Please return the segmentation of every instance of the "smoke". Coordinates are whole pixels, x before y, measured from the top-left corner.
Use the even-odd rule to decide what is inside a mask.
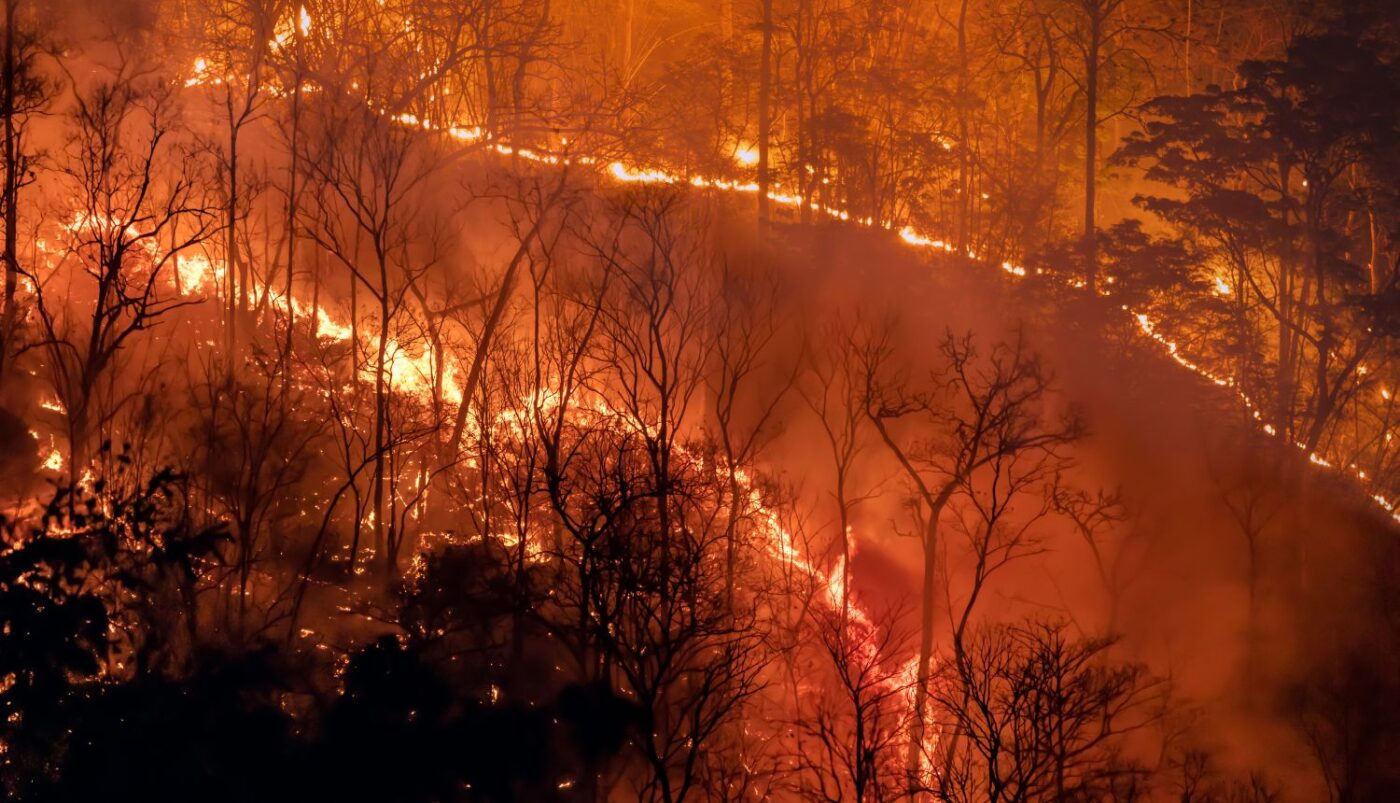
[[[939,347],[947,335],[971,334],[982,353],[1023,335],[1054,377],[1055,390],[1045,415],[1077,412],[1089,433],[1066,452],[1065,487],[1115,504],[1112,520],[1089,541],[1073,522],[1029,499],[1015,514],[1033,517],[1038,549],[998,572],[977,610],[980,621],[1013,621],[1029,616],[1065,617],[1080,634],[1120,636],[1114,657],[1141,662],[1173,688],[1175,746],[1208,748],[1235,771],[1262,768],[1298,789],[1316,783],[1310,740],[1324,739],[1328,725],[1310,717],[1310,699],[1327,697],[1341,713],[1358,706],[1386,707],[1388,687],[1355,667],[1370,652],[1383,669],[1396,653],[1397,551],[1391,527],[1344,478],[1307,465],[1294,450],[1263,441],[1232,397],[1176,366],[1089,300],[1069,301],[1035,281],[1014,285],[987,265],[911,251],[890,234],[833,224],[808,228],[775,223],[771,236],[757,237],[749,214],[715,202],[714,245],[732,265],[773,279],[775,341],[754,375],[754,383],[773,392],[791,380],[796,386],[779,399],[761,462],[792,494],[817,558],[831,566],[839,544],[831,450],[803,391],[811,391],[813,360],[841,350],[839,335],[864,327],[888,333],[897,360],[915,384],[936,392],[946,363]],[[916,610],[922,579],[920,546],[906,478],[869,426],[857,416],[860,433],[851,476],[852,585],[857,596],[877,609]],[[449,309],[495,293],[520,231],[507,203],[488,199],[461,211],[446,202],[418,222],[433,230],[428,286],[436,294],[424,308]],[[155,34],[154,3],[62,0],[46,10],[64,21],[59,40],[124,42]],[[27,494],[40,455],[24,418],[39,415],[36,390],[4,389],[15,414],[0,410],[0,487]],[[491,192],[462,185],[489,182],[489,170],[457,165],[422,182],[422,202]],[[954,532],[940,561],[953,586],[941,592],[940,611],[957,604],[967,563]],[[305,617],[318,623],[335,621],[336,592],[309,601]],[[206,328],[167,328],[160,338],[217,337],[212,319]],[[321,303],[336,306],[354,279],[327,283]],[[588,264],[584,244],[568,241],[574,266]],[[247,144],[249,157],[258,160],[275,135]],[[761,415],[761,398],[740,413],[751,422]],[[142,352],[132,365],[155,364]],[[142,385],[148,401],[162,393]]]
[[[1104,533],[1100,545],[1112,579],[1106,581],[1084,536],[1062,517],[1049,516],[1036,524],[1046,551],[1017,562],[996,578],[978,613],[992,622],[1034,615],[1064,615],[1085,635],[1117,635],[1119,657],[1142,662],[1172,688],[1172,714],[1162,730],[1175,729],[1173,749],[1209,750],[1218,766],[1240,773],[1259,771],[1287,789],[1314,789],[1317,765],[1298,710],[1299,690],[1363,650],[1393,653],[1395,631],[1384,619],[1396,576],[1392,528],[1343,476],[1309,465],[1297,453],[1261,436],[1230,395],[1181,369],[1094,306],[1057,299],[1046,286],[1013,286],[986,266],[913,254],[886,235],[835,226],[808,231],[783,228],[774,258],[788,289],[782,314],[793,323],[789,349],[811,348],[837,320],[890,321],[897,349],[914,372],[939,369],[938,344],[946,332],[971,332],[984,350],[1023,331],[1055,377],[1057,403],[1082,415],[1089,435],[1074,446],[1067,484],[1120,499],[1123,519]],[[921,561],[907,506],[909,488],[871,433],[865,433],[855,475],[853,588],[860,597],[908,610],[919,595]],[[798,487],[823,545],[835,544],[831,459],[811,411],[790,402],[783,435],[766,454],[774,470]]]

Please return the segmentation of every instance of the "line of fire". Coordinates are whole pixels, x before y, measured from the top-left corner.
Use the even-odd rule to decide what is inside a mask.
[[[0,794],[15,802],[353,801],[396,803],[1368,803],[1400,800],[1400,162],[1400,12],[1385,0],[0,0]]]

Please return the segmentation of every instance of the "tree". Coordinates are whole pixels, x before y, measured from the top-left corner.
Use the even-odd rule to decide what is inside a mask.
[[[1266,399],[1267,424],[1284,439],[1312,452],[1336,448],[1337,422],[1356,393],[1363,363],[1380,349],[1387,330],[1372,315],[1391,290],[1394,275],[1378,266],[1378,232],[1366,222],[1378,207],[1372,181],[1386,172],[1388,162],[1373,162],[1374,145],[1398,129],[1389,98],[1396,83],[1394,62],[1366,35],[1342,28],[1295,40],[1281,59],[1245,63],[1240,68],[1242,82],[1234,89],[1211,88],[1187,98],[1158,98],[1147,106],[1152,116],[1143,132],[1128,139],[1118,159],[1146,167],[1146,177],[1177,187],[1186,197],[1144,196],[1137,202],[1183,231],[1207,242],[1223,267],[1220,292],[1230,300],[1240,385]],[[1271,362],[1256,368],[1249,362],[1261,342],[1272,346]],[[1342,447],[1343,453],[1371,450],[1375,441],[1365,447]],[[1266,384],[1255,378],[1267,370]]]
[[[1099,132],[1101,124],[1120,114],[1133,105],[1131,101],[1121,104],[1107,114],[1102,113],[1108,80],[1129,61],[1150,77],[1151,63],[1137,49],[1146,37],[1166,35],[1168,26],[1151,20],[1152,6],[1132,0],[1072,0],[1063,14],[1051,14],[1050,18],[1079,56],[1080,70],[1076,77],[1083,100],[1084,124],[1084,203],[1082,236],[1086,285],[1091,293],[1098,292],[1097,188],[1099,167]]]
[[[970,335],[959,338],[948,334],[940,349],[947,365],[934,372],[929,390],[912,385],[893,360],[887,333],[864,339],[865,412],[910,485],[922,548],[921,631],[916,678],[916,700],[907,761],[911,792],[923,787],[928,694],[931,685],[938,584],[938,559],[943,550],[944,515],[951,501],[980,471],[997,468],[1027,456],[1048,453],[1079,438],[1080,424],[1071,417],[1057,420],[1044,410],[1052,386],[1039,360],[1020,337],[1012,343],[998,343],[985,358],[978,355]]]
[[[912,680],[902,664],[902,655],[907,651],[896,615],[866,618],[864,614],[854,618],[840,605],[817,605],[807,624],[814,647],[809,670],[819,681],[809,699],[799,701],[795,725],[807,736],[799,745],[798,766],[802,791],[811,798],[826,801],[877,801],[897,799],[907,790],[901,748],[913,714],[907,702],[912,689]]]
[[[255,352],[241,377],[213,367],[191,390],[191,405],[199,412],[196,427],[202,437],[190,467],[201,480],[209,509],[227,520],[232,530],[235,610],[228,623],[230,632],[249,639],[280,617],[281,611],[262,610],[262,621],[250,621],[250,615],[263,601],[251,597],[255,570],[288,551],[287,536],[306,507],[317,504],[306,481],[325,430],[324,422],[308,421],[296,412],[307,407],[307,395],[283,382],[277,374],[289,375],[292,371],[280,355],[275,359]],[[265,603],[274,606],[283,601],[279,596]],[[280,543],[273,543],[272,533],[281,533]]]
[[[706,382],[713,419],[713,438],[717,440],[727,484],[726,555],[726,587],[733,607],[739,570],[741,530],[753,510],[749,484],[742,481],[744,471],[756,464],[764,446],[774,438],[781,424],[778,407],[795,382],[796,365],[787,373],[779,361],[780,338],[785,322],[779,319],[777,297],[781,288],[777,280],[760,274],[761,266],[753,264],[735,268],[726,256],[721,274],[721,301],[714,318],[715,346]]]
[[[437,156],[433,143],[420,132],[397,123],[344,92],[346,83],[378,88],[374,102],[390,104],[400,101],[397,84],[410,79],[392,72],[398,65],[372,59],[352,63],[334,96],[326,98],[314,110],[315,135],[309,136],[304,161],[312,175],[316,204],[309,211],[308,234],[346,272],[351,296],[350,372],[358,381],[360,361],[358,291],[365,290],[373,306],[373,333],[363,346],[370,353],[364,364],[372,389],[372,432],[367,451],[371,463],[369,519],[375,539],[374,550],[387,577],[397,574],[399,555],[407,534],[396,526],[399,515],[396,463],[398,438],[413,432],[415,441],[429,433],[394,418],[395,379],[408,350],[419,347],[408,338],[419,333],[403,320],[413,295],[411,289],[441,257],[443,248],[440,220],[426,204]],[[367,54],[379,46],[367,38],[354,44]],[[388,18],[372,17],[372,22],[381,28],[390,24]],[[358,548],[352,549],[351,567],[358,561]]]
[[[51,386],[66,411],[70,457],[68,464],[75,475],[86,469],[94,439],[128,397],[119,368],[126,350],[171,311],[191,302],[175,296],[165,279],[181,253],[207,240],[212,230],[210,209],[201,193],[201,173],[191,153],[183,152],[174,138],[177,109],[169,89],[146,69],[127,61],[111,76],[90,89],[76,91],[64,161],[59,168],[61,182],[67,192],[60,225],[61,259],[47,276],[35,269],[27,273],[35,288],[35,305]]]
[[[17,331],[20,320],[17,294],[22,274],[19,259],[20,191],[34,180],[33,166],[36,153],[29,134],[31,120],[45,109],[57,88],[40,70],[39,59],[47,44],[35,12],[18,0],[4,0],[3,61],[0,65],[0,117],[3,121],[3,150],[4,174],[0,189],[0,212],[3,216],[5,238],[0,258],[4,263],[3,281],[0,285],[0,385],[4,385],[11,358],[18,350]]]
[[[856,491],[857,461],[865,446],[862,431],[866,422],[865,394],[867,390],[858,345],[849,332],[855,327],[837,321],[824,334],[824,342],[816,346],[809,369],[811,379],[800,388],[805,402],[817,419],[825,439],[833,473],[832,496],[836,510],[837,542],[839,546],[840,587],[843,597],[839,604],[843,618],[849,615],[850,572],[854,551],[852,540],[852,516],[857,505],[872,493]]]
[[[10,681],[0,698],[7,749],[0,776],[8,794],[21,797],[33,785],[46,783],[63,755],[72,706],[100,679],[111,682],[150,677],[178,668],[196,646],[195,586],[223,540],[222,528],[197,528],[188,518],[175,476],[167,470],[145,479],[133,475],[128,457],[119,454],[112,462],[117,471],[90,484],[61,486],[34,519],[0,519],[0,591],[4,660],[0,670]]]
[[[965,735],[966,751],[949,765],[948,795],[951,800],[1021,801],[1092,798],[1101,795],[1127,777],[1144,775],[1147,771],[1125,759],[1125,737],[1154,723],[1159,715],[1162,687],[1139,666],[1106,660],[1112,639],[1075,639],[1062,622],[1032,621],[1020,624],[985,628],[969,641],[968,658],[958,677],[936,696],[939,708]]]

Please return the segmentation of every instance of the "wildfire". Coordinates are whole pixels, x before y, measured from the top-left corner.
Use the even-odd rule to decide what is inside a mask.
[[[717,177],[695,176],[684,178],[664,169],[610,161],[606,170],[614,180],[624,183],[688,183],[696,187],[741,193],[755,193],[759,190],[754,182],[739,182]],[[1275,428],[1263,419],[1254,402],[1243,393],[1234,377],[1216,374],[1182,355],[1174,342],[1160,335],[1141,314],[1127,311],[1137,319],[1138,327],[1145,336],[1161,345],[1174,362],[1219,387],[1232,388],[1266,435],[1275,435]],[[405,112],[395,118],[400,124],[428,131],[442,132],[458,142],[476,142],[486,138],[482,128],[458,123],[440,124]],[[491,146],[496,152],[544,164],[592,164],[594,159],[584,156],[569,158],[543,150],[496,142]],[[312,20],[306,6],[300,5],[294,14],[279,20],[269,47],[283,48],[295,33],[305,37],[311,32]],[[899,239],[911,246],[955,253],[958,249],[947,241],[905,226],[898,231]],[[185,82],[186,86],[221,83],[221,79],[210,76],[207,59],[201,57],[195,60],[193,73]],[[752,167],[758,163],[759,153],[751,143],[736,142],[732,159],[741,166]],[[810,204],[810,200],[784,191],[775,185],[768,194],[769,199],[782,206],[797,207]],[[812,204],[813,209],[834,219],[848,221],[854,219],[846,209]],[[1016,278],[1024,278],[1032,273],[1024,266],[1002,261],[1000,270]],[[317,331],[340,340],[348,337],[344,325],[322,324]],[[1213,276],[1213,292],[1221,296],[1229,296],[1234,290],[1222,276]],[[417,383],[420,371],[405,369],[395,375],[395,382],[410,384]],[[887,228],[890,224],[866,217],[853,220],[865,226]],[[1063,277],[1062,281],[1072,288],[1083,289],[1086,283],[1076,277]],[[1308,460],[1317,466],[1332,467],[1322,455],[1307,454]],[[197,276],[209,274],[206,268],[190,275],[190,286],[203,287]],[[1097,290],[1099,295],[1110,296],[1109,280]],[[962,255],[977,262],[979,254],[967,248]],[[946,150],[952,150],[955,143],[941,138],[938,143]],[[1351,468],[1352,477],[1364,483],[1364,474]],[[1400,522],[1400,512],[1388,505],[1386,510]],[[405,30],[412,30],[411,20],[404,19]],[[412,357],[407,362],[416,363],[420,357]],[[1044,270],[1036,269],[1035,275],[1044,275]]]
[[[616,180],[627,183],[675,183],[681,180],[661,170],[646,170],[628,166],[620,162],[615,161],[609,165],[609,171]]]
[[[876,623],[850,587],[850,568],[844,557],[826,572],[807,556],[745,471],[736,471],[743,499],[731,501],[750,510],[767,556],[809,577],[821,592],[821,604],[843,613],[843,624],[860,661],[871,666],[882,660],[876,652]],[[439,365],[440,357],[425,349],[407,346],[392,338],[385,338],[385,376],[391,391],[427,401],[440,392],[442,401],[454,407],[463,404],[463,378],[453,365]],[[619,183],[688,185],[696,188],[751,195],[761,190],[756,182],[700,175],[681,175],[669,170],[607,160],[605,174]],[[1147,314],[1123,307],[1142,336],[1158,344],[1172,361],[1217,386],[1232,389],[1266,435],[1279,434],[1231,376],[1216,374],[1186,357]],[[318,305],[314,308],[294,296],[289,300],[270,287],[251,288],[301,317],[314,315],[316,337],[343,343],[356,338],[356,327]],[[225,283],[225,264],[201,253],[176,259],[177,286],[183,294],[198,294]],[[433,120],[406,112],[391,116],[397,125],[439,134],[463,144],[485,142],[489,136],[480,126]],[[487,148],[495,153],[545,165],[594,164],[596,158],[495,140]],[[776,204],[794,209],[806,205],[831,218],[875,228],[892,228],[890,223],[852,216],[848,210],[816,204],[775,184],[767,196]],[[270,48],[286,47],[294,37],[308,37],[314,21],[304,5],[277,26]],[[956,254],[960,250],[950,242],[905,224],[896,231],[899,240],[913,248]],[[550,406],[548,397],[522,400],[519,408],[496,412],[493,425],[524,430],[530,409]],[[918,674],[917,659],[909,660],[888,675],[913,707]],[[185,86],[220,84],[222,79],[212,75],[207,58],[197,58]],[[747,143],[735,143],[733,161],[748,169],[759,164],[758,149]],[[51,442],[43,463],[46,470],[61,471],[64,466],[63,454]],[[1002,260],[999,270],[1018,280],[1032,274],[1026,266]],[[592,413],[615,421],[623,419],[600,399],[592,401]],[[1296,443],[1311,464],[1333,470],[1334,463]],[[1400,521],[1396,503],[1376,493],[1371,500]],[[924,756],[931,755],[936,746],[937,729],[925,728]],[[509,547],[517,545],[519,536],[501,531],[488,536]],[[1213,277],[1213,292],[1224,297],[1233,291],[1222,276]],[[374,382],[376,368],[372,364],[362,365],[358,381]],[[113,224],[109,221],[76,220],[69,222],[70,229]],[[528,543],[527,550],[530,560],[543,559],[540,544]],[[363,331],[361,347],[371,350],[377,333]],[[1069,287],[1084,288],[1084,282],[1077,277],[1059,277]],[[970,247],[959,254],[970,260],[981,261],[979,255]],[[1351,474],[1364,483],[1365,473],[1352,467]],[[1111,295],[1107,281],[1099,294]],[[589,415],[589,405],[583,405],[579,414]],[[370,511],[366,523],[372,527],[374,513]],[[1382,389],[1382,397],[1389,401],[1389,391]],[[932,772],[925,757],[924,771]]]
[[[216,282],[222,279],[222,266],[217,270],[208,257],[200,254],[181,256],[176,263],[176,271],[178,278],[180,290],[185,293],[196,294],[202,293]]]
[[[208,83],[208,63],[206,59],[201,57],[196,59],[193,66],[193,73],[185,82],[185,87],[191,87],[203,84]]]
[[[49,350],[27,358],[48,371],[53,398],[24,393],[35,451],[25,450],[62,492],[61,482],[93,483],[94,475],[116,463],[106,445],[127,436],[135,444],[121,454],[137,472],[170,458],[181,469],[194,469],[173,505],[184,521],[225,518],[229,544],[216,557],[236,556],[238,572],[199,568],[200,586],[185,581],[191,602],[161,590],[160,600],[182,601],[196,648],[193,628],[210,616],[202,616],[193,594],[207,582],[214,593],[236,590],[237,617],[210,619],[212,628],[228,622],[244,633],[285,620],[287,637],[311,640],[341,680],[347,702],[358,703],[357,679],[375,671],[397,681],[400,667],[433,671],[439,661],[481,658],[483,670],[438,672],[452,695],[451,717],[433,715],[428,724],[453,737],[476,732],[478,703],[515,717],[539,702],[541,716],[558,709],[551,726],[578,737],[569,729],[572,700],[532,700],[536,686],[574,691],[563,684],[501,680],[512,668],[535,678],[534,663],[544,657],[565,682],[594,681],[608,705],[625,696],[656,732],[635,734],[607,749],[633,751],[600,770],[587,761],[588,777],[575,767],[534,774],[547,788],[568,794],[620,788],[637,765],[666,782],[675,752],[665,740],[711,748],[707,735],[672,737],[672,707],[690,707],[712,718],[711,709],[720,712],[709,731],[730,740],[730,726],[743,728],[771,714],[792,715],[769,735],[722,744],[724,762],[735,750],[744,756],[711,772],[703,764],[706,787],[712,775],[733,789],[730,797],[802,794],[841,797],[931,796],[945,786],[941,766],[985,786],[984,770],[998,770],[999,756],[1024,748],[1029,760],[1045,753],[1071,781],[1087,776],[1054,750],[1078,741],[1065,731],[1075,699],[1053,710],[1020,712],[1016,703],[1057,695],[1075,679],[1046,663],[1068,654],[1067,642],[1045,642],[1051,658],[1039,653],[1041,633],[993,634],[984,642],[979,629],[964,647],[964,625],[1001,627],[1000,615],[970,615],[986,574],[978,574],[955,640],[935,639],[934,600],[924,598],[917,655],[904,630],[915,614],[905,607],[887,613],[857,569],[873,564],[852,526],[841,535],[842,555],[833,559],[825,541],[818,550],[798,524],[800,511],[769,493],[759,446],[742,448],[731,466],[730,431],[718,445],[706,429],[711,419],[725,423],[724,388],[714,388],[716,361],[730,368],[729,339],[715,340],[710,328],[726,325],[749,348],[755,340],[740,318],[697,307],[697,337],[674,333],[647,316],[656,309],[654,288],[635,289],[656,275],[660,256],[674,256],[662,239],[644,253],[646,236],[658,237],[653,218],[629,228],[634,202],[657,201],[627,187],[664,186],[661,201],[698,194],[708,209],[721,194],[736,206],[751,207],[755,200],[784,222],[814,218],[854,223],[882,242],[903,244],[912,255],[906,262],[930,271],[947,264],[976,270],[997,291],[1041,276],[1061,296],[1066,288],[1113,300],[1095,308],[1114,316],[1112,337],[1128,338],[1154,364],[1158,353],[1226,394],[1219,395],[1221,409],[1235,410],[1247,426],[1300,452],[1296,465],[1336,471],[1361,483],[1369,500],[1400,523],[1400,500],[1376,491],[1388,478],[1394,389],[1390,364],[1370,372],[1346,353],[1347,369],[1356,368],[1341,404],[1354,405],[1358,432],[1337,436],[1343,445],[1299,433],[1294,425],[1316,402],[1296,400],[1286,413],[1251,397],[1259,381],[1254,372],[1234,369],[1212,346],[1201,347],[1198,332],[1159,312],[1162,293],[1139,305],[1129,275],[1067,274],[1016,255],[1011,240],[983,239],[983,225],[994,226],[1007,209],[983,204],[1015,194],[1024,159],[998,159],[984,167],[976,152],[979,135],[962,126],[957,140],[933,135],[931,145],[958,154],[958,187],[954,194],[948,157],[927,158],[919,130],[939,122],[924,113],[937,97],[949,97],[940,84],[937,93],[907,100],[885,98],[891,84],[898,90],[904,63],[892,60],[888,77],[820,82],[803,65],[810,61],[824,71],[827,55],[845,58],[845,19],[832,46],[765,18],[759,118],[784,132],[776,151],[781,167],[770,175],[768,140],[749,142],[753,127],[730,129],[749,108],[728,108],[731,97],[747,105],[753,91],[729,92],[730,68],[718,84],[718,116],[708,108],[676,112],[652,140],[676,148],[712,136],[713,152],[692,161],[625,150],[622,138],[606,139],[658,110],[675,107],[651,101],[652,89],[675,74],[667,64],[648,63],[630,91],[616,104],[611,68],[621,63],[624,87],[656,45],[635,46],[630,29],[624,49],[607,33],[599,64],[610,69],[596,82],[570,59],[555,62],[550,54],[576,40],[573,16],[561,17],[547,2],[533,21],[534,8],[477,21],[459,9],[426,10],[377,0],[380,8],[297,2],[221,15],[211,24],[179,8],[182,24],[171,35],[188,32],[214,41],[192,64],[182,48],[172,87],[189,87],[188,97],[204,93],[195,117],[214,124],[178,129],[174,150],[190,162],[165,161],[167,146],[147,152],[141,201],[124,205],[87,201],[87,208],[108,211],[45,217],[38,226],[60,249],[36,238],[39,266],[18,285],[35,295],[31,320],[47,327]],[[91,341],[98,342],[107,288],[101,277],[118,276],[120,302],[139,300],[149,305],[128,313],[129,307],[115,307],[130,319],[132,333],[150,330],[158,320],[164,331],[186,328],[175,340],[119,331],[120,358],[102,363],[102,395],[85,395],[95,383],[82,373],[80,387],[67,376],[56,345],[70,346],[57,334],[56,320],[72,329],[86,328],[89,306],[83,270],[98,277]],[[1247,273],[1236,275],[1224,263],[1195,265],[1193,297],[1210,314],[1267,306],[1267,299],[1250,300]],[[479,254],[519,253],[491,292],[483,281],[444,300],[434,284],[460,278],[434,267],[465,258],[470,272]],[[153,620],[152,628],[170,617],[144,617],[144,608],[107,627],[110,644],[130,640],[132,655],[108,646],[108,664],[121,671],[142,644],[163,644],[154,634],[143,642],[138,627]],[[340,709],[280,702],[300,740],[308,710],[314,719],[309,733],[337,745]],[[702,303],[713,286],[728,294],[743,285],[713,266],[728,254],[682,254],[684,267],[709,271],[694,285]],[[1088,762],[1103,755],[1116,767],[1136,746],[1103,719]],[[493,611],[466,605],[427,586],[450,581],[464,570],[485,585],[457,590],[485,600]],[[301,626],[298,616],[355,613],[372,623],[342,633]],[[194,201],[148,215],[145,185],[178,198],[188,184],[166,181],[167,174],[190,180]],[[752,745],[805,774],[795,784],[743,780],[776,773],[761,753],[753,762]],[[948,607],[958,606],[964,588],[958,554],[937,586]],[[784,327],[775,338],[797,370],[789,384],[807,389],[801,347]],[[955,420],[930,424],[906,420],[898,426],[921,449],[928,431],[963,426]],[[886,21],[857,19],[851,46],[885,38]],[[983,221],[953,239],[934,220],[975,214]],[[1000,532],[992,515],[968,522],[957,533],[972,540]],[[1030,152],[1020,125],[1008,126],[997,152]],[[510,166],[510,175],[449,159],[436,161],[448,149],[460,160],[482,156]],[[329,671],[308,677],[316,698],[330,700],[337,684]],[[672,643],[690,646],[670,630],[715,620],[721,627],[683,635],[694,647],[668,655]],[[696,384],[685,388],[687,405],[669,408],[669,382],[675,374]],[[960,516],[968,511],[931,503],[896,516]],[[1099,163],[1086,160],[1087,217],[1092,219]],[[422,600],[395,593],[396,570],[406,561],[408,584],[424,592]],[[485,214],[462,214],[451,181],[468,188],[466,200],[488,208]],[[879,466],[910,460],[876,421],[892,453],[873,458]],[[990,89],[1021,95],[1021,81],[1001,69]],[[612,188],[593,198],[586,190],[574,198],[564,178],[585,178],[584,186]],[[1055,745],[1021,744],[1022,732],[1056,732]],[[1102,492],[1092,516],[1102,515],[1108,529],[1120,525]],[[1090,152],[1103,115],[1086,105]],[[1001,695],[1009,712],[979,743]],[[882,503],[894,501],[883,480],[863,476]],[[144,430],[153,417],[175,415],[177,429]],[[1378,455],[1377,479],[1348,460]],[[889,23],[903,28],[917,7],[894,9]],[[190,402],[184,409],[158,397],[172,386]],[[1274,320],[1261,315],[1248,321],[1271,339]],[[740,670],[711,682],[707,662]],[[648,359],[649,354],[677,345],[683,359]],[[1053,197],[1043,218],[1059,231],[1055,216],[1064,207]],[[981,498],[969,485],[949,485],[975,506]],[[315,296],[299,271],[309,264],[316,266]],[[1118,657],[1103,661],[1086,652],[1105,679]],[[368,252],[378,257],[376,281],[360,262]],[[857,121],[875,116],[872,131],[853,130],[846,115]],[[560,120],[561,109],[590,106],[579,119]],[[1111,712],[1114,694],[1085,686]],[[773,402],[776,424],[787,423],[788,404]],[[771,32],[780,32],[779,65],[773,68]],[[1075,154],[1050,153],[1057,173]],[[1050,100],[1073,111],[1073,97],[1056,92]],[[1314,341],[1299,348],[1315,349],[1323,369],[1329,354]],[[718,706],[703,695],[714,687],[738,702],[717,698]],[[507,663],[500,637],[508,625],[512,650]],[[886,58],[883,47],[870,47],[871,68]],[[991,494],[999,494],[1000,464],[976,470],[997,474]],[[535,181],[552,175],[561,181],[559,192]],[[611,252],[601,251],[598,234],[614,236]],[[959,93],[981,96],[982,82],[959,88]],[[382,560],[385,574],[356,579]],[[483,547],[482,553],[455,555],[461,544]],[[490,236],[470,227],[492,216]],[[918,388],[902,387],[897,402],[909,402]],[[954,663],[931,678],[930,661]],[[924,478],[912,467],[906,482],[923,487]],[[1383,409],[1386,423],[1372,429],[1370,416]],[[518,599],[539,616],[521,620]],[[323,257],[331,256],[330,278],[323,287]],[[322,588],[303,607],[302,595],[314,584]],[[768,370],[754,372],[760,385],[773,384]],[[1028,483],[1039,483],[1052,469],[1037,469]],[[846,750],[848,724],[860,749]],[[408,661],[386,664],[395,658],[393,638]],[[652,548],[661,559],[659,571],[648,565]],[[846,475],[838,453],[837,492]],[[60,302],[68,304],[63,319],[51,317]],[[1129,682],[1149,675],[1134,664]],[[1032,790],[1043,778],[1015,779]],[[407,711],[410,722],[421,721],[420,706]],[[678,543],[695,550],[676,561]],[[462,617],[467,627],[435,624]],[[928,449],[944,455],[937,434]],[[196,152],[185,140],[213,144]],[[459,244],[454,226],[474,240]],[[690,299],[665,286],[678,299],[675,310]],[[671,39],[645,32],[664,48]],[[846,112],[846,87],[857,89]],[[51,291],[45,281],[51,273],[60,273]],[[804,718],[809,703],[822,718]],[[857,448],[874,435],[852,436]],[[813,20],[826,20],[826,10],[812,11]],[[1356,445],[1357,458],[1338,456]],[[708,228],[697,247],[709,248]],[[418,169],[439,173],[419,180]],[[845,408],[858,418],[869,410]],[[1007,561],[1022,542],[1006,548]],[[1040,595],[1038,586],[1019,601]],[[904,143],[914,141],[915,150],[905,153]]]
[[[46,447],[40,449],[43,459],[40,465],[43,470],[54,472],[62,472],[65,463],[62,451],[54,444],[54,440],[51,436]],[[41,439],[40,433],[30,430],[29,435],[38,443]]]

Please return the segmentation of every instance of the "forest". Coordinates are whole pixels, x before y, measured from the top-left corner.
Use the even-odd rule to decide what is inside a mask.
[[[1374,0],[0,0],[0,792],[12,801],[168,801],[1036,803],[1364,803],[1400,800],[1400,221],[1400,7]]]

